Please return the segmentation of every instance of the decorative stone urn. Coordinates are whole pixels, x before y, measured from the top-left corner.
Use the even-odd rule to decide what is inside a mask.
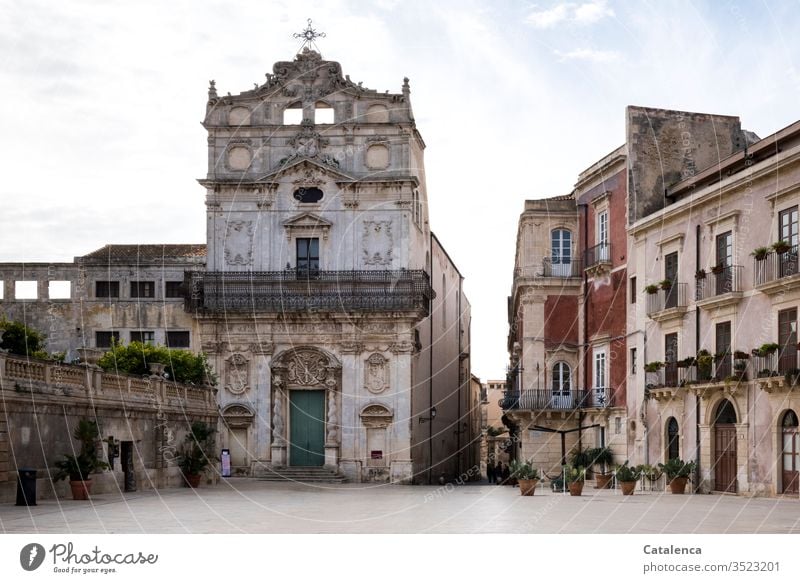
[[[81,363],[82,364],[88,367],[94,368],[98,368],[98,362],[104,353],[102,350],[95,348],[88,348],[84,347],[77,349]]]
[[[152,363],[148,363],[148,367],[150,372],[152,376],[162,377],[165,371],[166,365],[162,363],[150,362]]]

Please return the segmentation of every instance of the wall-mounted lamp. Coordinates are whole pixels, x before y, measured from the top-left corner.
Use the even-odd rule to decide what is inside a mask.
[[[430,408],[430,416],[428,417],[419,417],[419,423],[424,423],[428,421],[432,421],[436,418],[437,411],[435,406],[434,406]]]

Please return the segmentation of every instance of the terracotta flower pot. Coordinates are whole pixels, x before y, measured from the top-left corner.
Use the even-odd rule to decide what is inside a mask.
[[[72,495],[74,500],[89,500],[91,491],[92,483],[91,478],[86,480],[70,480],[70,484]]]
[[[633,495],[635,490],[636,485],[637,481],[633,481],[629,482],[620,482],[620,487],[623,495]]]
[[[520,494],[523,496],[533,496],[535,492],[536,487],[539,481],[538,479],[519,479]]]
[[[688,477],[676,477],[671,480],[669,484],[671,493],[674,494],[684,494],[688,480]]]
[[[201,480],[202,476],[199,474],[192,474],[190,475],[185,475],[184,478],[189,488],[195,488],[199,487]]]
[[[569,491],[571,496],[581,496],[584,484],[583,480],[578,482],[572,482],[568,484]]]
[[[613,474],[610,473],[606,474],[597,473],[595,477],[596,482],[595,489],[605,489],[609,488],[613,478]]]

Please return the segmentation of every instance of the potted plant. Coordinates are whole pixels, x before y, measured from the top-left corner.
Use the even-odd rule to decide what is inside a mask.
[[[617,481],[619,484],[623,495],[633,495],[637,482],[640,476],[641,471],[639,467],[630,467],[628,460],[622,465],[617,467],[615,472]]]
[[[717,264],[712,267],[711,270],[715,275],[721,274],[724,271],[725,267],[723,264]]]
[[[784,375],[784,379],[786,384],[792,386],[797,385],[800,375],[800,369],[795,368],[791,368],[786,371]]]
[[[745,352],[740,350],[736,350],[734,353],[734,358],[737,360],[747,360],[751,357],[750,356],[749,354]]]
[[[600,470],[595,473],[595,478],[596,482],[595,487],[598,489],[605,489],[609,487],[613,477],[612,473],[606,470],[613,462],[613,453],[610,447],[604,447],[599,447],[588,450],[589,457],[592,464],[600,466]]]
[[[685,462],[678,458],[672,458],[663,464],[659,463],[659,468],[667,477],[669,483],[670,489],[673,494],[681,494],[685,493],[686,485],[696,467],[695,461]]]
[[[752,254],[758,262],[764,260],[771,251],[771,247],[765,247],[763,246],[755,248],[751,254]]]
[[[659,282],[659,284],[660,288],[665,291],[669,291],[672,287],[673,283],[670,279],[665,279]]]
[[[215,448],[214,436],[215,430],[207,423],[200,421],[194,421],[191,426],[190,432],[185,436],[184,445],[178,456],[178,464],[186,483],[190,487],[195,488],[199,486],[202,476],[212,462],[217,460],[213,455]]]
[[[520,462],[516,460],[512,460],[510,464],[511,475],[515,477],[518,481],[520,489],[520,494],[524,496],[530,496],[534,495],[536,487],[539,482],[539,475],[537,470],[528,462]]]
[[[708,350],[702,348],[697,355],[698,380],[708,380],[711,376],[713,362],[713,358]]]
[[[775,352],[780,348],[780,345],[776,343],[763,343],[758,349],[758,355],[762,357],[766,356]]]
[[[776,253],[781,254],[788,252],[791,248],[790,244],[786,241],[781,240],[773,243],[772,248]]]
[[[655,294],[659,291],[659,286],[655,284],[650,284],[644,287],[645,291],[645,292],[651,295]]]
[[[583,467],[565,466],[564,465],[563,470],[564,479],[567,484],[571,496],[581,496],[585,480],[585,471]]]
[[[701,280],[706,278],[706,273],[705,269],[701,268],[696,271],[695,277],[697,280]]]
[[[676,366],[679,368],[688,368],[692,366],[696,365],[697,362],[695,357],[687,357],[687,358],[676,361]]]
[[[570,452],[570,465],[573,467],[589,468],[592,464],[591,449],[587,448],[582,450],[577,447]]]
[[[78,454],[63,454],[64,459],[54,462],[57,470],[53,477],[53,481],[58,481],[69,478],[72,495],[74,500],[88,500],[91,492],[92,484],[91,474],[99,470],[108,468],[108,464],[99,459],[97,447],[100,432],[96,421],[85,419],[79,419],[72,436],[80,442],[80,449]]]
[[[658,372],[662,368],[664,363],[659,361],[653,361],[645,364],[644,368],[645,372],[652,373]]]

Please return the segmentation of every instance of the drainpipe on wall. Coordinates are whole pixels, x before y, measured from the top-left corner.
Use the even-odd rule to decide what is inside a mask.
[[[591,379],[589,368],[590,357],[589,352],[588,325],[588,275],[584,268],[583,281],[583,325],[584,347],[584,385],[586,392],[590,391]],[[577,205],[583,209],[583,257],[585,262],[586,254],[588,247],[588,205],[584,203]],[[578,448],[582,450],[582,430],[578,430]],[[582,427],[583,417],[583,412],[579,409],[578,428]]]
[[[700,478],[701,474],[700,463],[700,450],[701,446],[700,431],[700,398],[695,394],[695,418],[696,432],[695,436],[696,454],[696,471],[694,487],[695,492],[700,492]],[[700,250],[701,236],[701,228],[698,224],[696,227],[696,268],[695,272],[699,271],[701,264],[701,254]],[[695,338],[696,354],[700,349],[700,311],[695,305]]]
[[[458,330],[457,345],[459,353],[456,360],[458,373],[457,378],[458,382],[457,417],[456,425],[457,447],[456,453],[457,457],[457,475],[459,478],[462,474],[461,428],[461,419],[462,415],[461,411],[462,397],[462,365],[461,354],[463,350],[462,343],[462,304],[461,300],[462,284],[463,277],[459,276],[459,283],[457,307]]]
[[[433,325],[434,303],[432,298],[430,304],[429,327],[429,407],[427,416],[429,417],[429,435],[428,444],[429,454],[428,485],[433,484],[432,476],[433,460],[433,424],[434,420],[430,414],[433,404],[433,388],[432,384],[433,370],[433,347],[434,343],[433,332]],[[431,287],[433,288],[434,283],[433,264],[434,260],[433,255],[433,251],[432,232],[429,232],[430,263],[429,268]]]

